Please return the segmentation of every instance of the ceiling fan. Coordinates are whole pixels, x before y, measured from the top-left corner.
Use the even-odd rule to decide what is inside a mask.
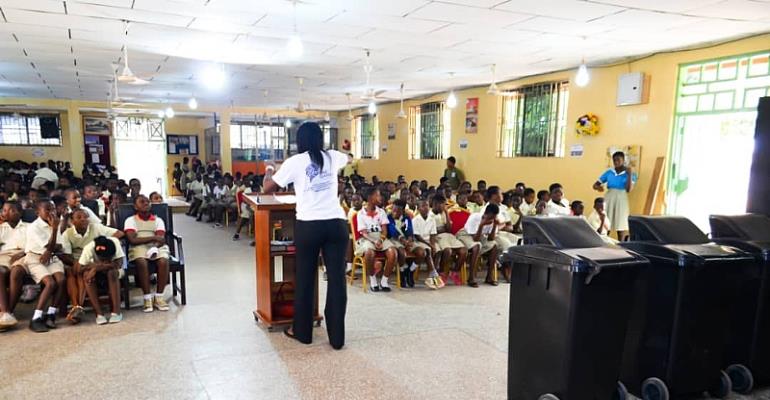
[[[307,110],[307,105],[302,100],[303,89],[304,79],[301,77],[297,77],[299,85],[299,100],[296,107],[293,110],[298,113],[305,113]]]
[[[354,118],[352,111],[351,104],[351,95],[350,93],[346,93],[348,109],[348,114],[346,118],[347,121],[352,121]]]
[[[386,90],[375,90],[370,83],[371,73],[373,69],[370,58],[370,50],[366,49],[365,51],[366,53],[365,62],[363,67],[366,75],[366,88],[364,93],[361,97],[361,100],[367,101],[371,101],[379,99],[382,94],[386,92]]]
[[[128,45],[125,39],[123,49],[123,55],[124,65],[118,80],[121,83],[136,85],[144,85],[149,84],[149,81],[141,78],[137,77],[129,67],[128,54]],[[125,36],[127,39],[128,32],[129,22],[124,20],[125,32]]]
[[[399,119],[404,119],[408,118],[404,110],[404,83],[402,82],[400,86],[400,109],[397,115],[395,116]]]

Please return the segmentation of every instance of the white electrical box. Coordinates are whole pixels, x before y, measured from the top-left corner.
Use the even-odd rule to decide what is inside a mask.
[[[641,72],[634,72],[620,75],[618,79],[617,96],[617,105],[621,106],[641,104],[643,101],[645,75]]]

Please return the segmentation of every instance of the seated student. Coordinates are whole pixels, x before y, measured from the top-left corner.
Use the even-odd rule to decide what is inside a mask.
[[[363,206],[363,199],[360,193],[356,193],[351,196],[351,207],[348,211],[347,216],[348,221],[357,213],[362,210]]]
[[[209,194],[209,187],[204,183],[202,174],[197,174],[194,181],[188,183],[187,186],[188,193],[192,196],[192,202],[189,209],[186,214],[189,216],[198,216],[204,202]]]
[[[100,224],[101,220],[92,210],[87,207],[83,207],[81,203],[81,196],[79,192],[75,189],[68,189],[65,191],[65,195],[67,206],[67,212],[64,216],[65,220],[65,226],[68,226],[68,222],[71,217],[71,213],[76,209],[83,209],[88,215],[89,219],[91,223]]]
[[[84,186],[83,199],[95,202],[97,205],[97,213],[99,218],[106,218],[106,206],[105,202],[101,197],[101,193],[96,185],[91,184]]]
[[[519,237],[522,233],[522,219],[525,215],[521,210],[521,205],[523,204],[523,200],[521,196],[517,193],[513,193],[510,197],[510,206],[508,207],[508,211],[510,219],[512,226],[511,232]]]
[[[39,200],[36,206],[38,217],[34,222],[27,227],[25,249],[24,268],[37,284],[41,284],[45,287],[40,294],[33,316],[30,322],[30,329],[36,332],[46,332],[57,327],[55,322],[58,306],[64,298],[65,286],[64,265],[54,253],[60,252],[63,242],[59,230],[60,219],[56,212],[53,204],[47,200]],[[49,305],[45,316],[44,311],[47,304]]]
[[[376,292],[380,291],[391,292],[388,281],[397,260],[397,252],[392,242],[386,238],[389,221],[385,211],[379,207],[382,201],[379,190],[375,187],[366,189],[365,194],[367,205],[362,211],[356,214],[358,232],[360,236],[356,244],[356,256],[364,256],[366,272],[370,277],[370,288]],[[385,255],[386,261],[381,277],[378,281],[375,269],[375,258],[377,253]]]
[[[500,188],[497,186],[490,186],[487,190],[487,198],[488,202],[487,207],[491,204],[496,205],[498,209],[497,218],[497,226],[496,233],[494,237],[498,248],[501,251],[505,251],[509,248],[517,244],[520,236],[513,233],[513,224],[507,207],[502,203],[503,197]]]
[[[477,188],[475,189],[481,193],[482,193],[486,192],[487,188],[487,184],[485,180],[479,180],[477,183]]]
[[[108,323],[113,324],[121,322],[123,318],[120,306],[120,277],[122,271],[124,254],[120,243],[116,237],[98,236],[85,246],[77,262],[82,273],[89,299],[96,315],[96,325],[103,325]],[[99,277],[106,279],[108,287],[111,309],[109,319],[104,316],[99,298],[96,282]]]
[[[114,237],[118,239],[122,238],[124,234],[119,230],[105,226],[100,223],[93,223],[84,208],[74,210],[71,219],[71,226],[62,233],[63,253],[60,257],[65,265],[67,289],[72,307],[66,319],[73,323],[79,323],[82,317],[85,286],[82,277],[82,273],[77,263],[84,248],[98,236]]]
[[[135,198],[139,196],[141,193],[141,184],[140,180],[136,178],[133,178],[129,180],[128,187],[129,185],[128,199],[133,202]]]
[[[594,200],[593,210],[590,215],[586,218],[587,223],[608,243],[617,243],[617,241],[609,236],[610,226],[611,228],[611,222],[608,216],[606,215],[604,207],[604,198],[599,197]]]
[[[548,216],[547,211],[546,213],[547,208],[547,204],[546,202],[542,200],[538,200],[536,204],[535,211],[536,209],[536,216]]]
[[[155,192],[150,193],[149,198],[151,204],[161,204],[164,202],[163,198],[159,192],[153,191]]]
[[[439,266],[443,271],[448,270],[453,271],[457,270],[466,262],[468,250],[465,245],[456,236],[452,234],[452,224],[450,219],[446,210],[446,200],[441,194],[436,194],[431,200],[431,210],[429,215],[435,222],[437,233],[436,240],[437,248],[434,248],[435,265]],[[447,278],[452,279],[456,285],[459,281],[459,275],[450,274]],[[457,262],[454,268],[451,267],[451,262],[453,257],[457,257]]]
[[[418,209],[418,205],[417,205],[419,197],[414,195],[415,194],[409,194],[406,198],[407,205],[406,210],[407,214],[411,216],[412,217],[417,213]]]
[[[583,217],[584,210],[584,206],[582,201],[576,200],[570,204],[571,215],[579,217]]]
[[[164,221],[160,218],[151,213],[151,207],[148,197],[139,194],[134,200],[135,215],[126,219],[124,226],[125,234],[129,243],[128,258],[129,262],[133,262],[136,266],[137,280],[144,294],[144,313],[153,312],[153,307],[161,311],[168,311],[169,307],[163,296],[163,292],[168,281],[169,275],[169,251],[165,237],[166,230]],[[149,262],[154,262],[157,267],[157,287],[154,297],[150,291]]]
[[[523,200],[519,208],[523,216],[532,216],[536,214],[536,210],[535,209],[537,201],[536,194],[535,190],[531,188],[525,188],[523,192]]]
[[[473,213],[481,212],[483,208],[485,203],[483,198],[483,194],[479,191],[473,191],[469,199],[468,205],[468,209]]]
[[[487,275],[485,279],[485,283],[496,287],[499,284],[493,278],[493,273],[496,263],[498,250],[495,241],[495,236],[497,228],[497,216],[499,209],[496,204],[490,203],[486,207],[483,213],[473,213],[468,219],[463,229],[458,232],[458,239],[464,243],[471,252],[471,256],[469,276],[467,284],[471,287],[478,287],[478,283],[475,280],[475,267],[478,263],[481,256],[487,254]]]
[[[443,194],[447,202],[446,204],[448,209],[452,208],[456,203],[456,197],[451,187],[446,186],[439,192]]]
[[[442,252],[445,253],[435,259],[440,261],[443,257],[448,263],[452,256],[452,249],[441,250],[438,239],[438,233],[435,219],[430,214],[430,208],[428,200],[420,200],[418,204],[418,212],[412,220],[415,242],[423,245],[427,254],[427,260],[429,267],[436,271],[436,264],[432,259],[430,252],[435,253]],[[461,284],[459,272],[453,269],[448,275],[444,274],[427,278],[439,288],[444,287],[447,280],[451,279],[457,286]],[[465,261],[466,255],[463,248],[456,251],[458,257],[457,270]],[[431,287],[427,279],[426,286]]]
[[[569,205],[565,205],[563,201],[563,193],[561,187],[555,187],[553,191],[550,194],[550,198],[551,200],[547,203],[546,214],[550,216],[569,216],[571,212]]]
[[[559,183],[554,183],[549,186],[549,193],[551,193],[551,197],[555,189],[561,189],[563,195],[564,190],[562,185]],[[560,201],[562,205],[568,208],[569,208],[570,204],[569,200],[562,196],[562,197]]]
[[[215,227],[222,227],[221,222],[224,222],[224,214],[231,211],[236,210],[237,204],[236,199],[237,189],[234,184],[232,176],[226,175],[223,180],[223,185],[218,193],[215,191],[215,196],[219,199],[213,204],[215,223]]]
[[[116,222],[117,212],[121,204],[127,203],[127,196],[125,192],[121,190],[117,189],[111,193],[110,197],[110,201],[108,206],[107,219],[108,223],[106,224],[111,227],[117,227]]]
[[[14,309],[20,293],[20,286],[11,281],[11,269],[15,266],[21,266],[25,252],[27,223],[21,221],[21,209],[18,202],[5,202],[2,208],[2,224],[0,224],[0,332],[14,327],[18,322],[13,314]],[[10,286],[10,294],[5,290]]]
[[[434,266],[429,245],[416,240],[413,228],[412,219],[405,214],[406,203],[400,199],[395,201],[392,214],[388,216],[389,220],[388,229],[388,239],[392,241],[398,252],[398,265],[400,265],[402,286],[414,287],[414,272],[418,267],[419,264],[427,264],[429,272],[429,276],[425,281],[425,285],[431,289],[438,289],[444,286]],[[414,259],[410,267],[406,265],[406,259],[408,254],[413,255]]]
[[[448,212],[461,211],[472,213],[472,212],[468,206],[468,194],[462,193],[457,195],[457,202],[451,207],[449,207]]]
[[[525,183],[521,182],[517,182],[515,186],[514,192],[518,194],[518,195],[522,197],[524,196],[524,192],[526,188],[526,187]]]

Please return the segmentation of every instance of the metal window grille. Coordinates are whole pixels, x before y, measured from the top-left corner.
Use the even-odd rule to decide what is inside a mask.
[[[410,108],[410,133],[411,137],[410,150],[410,158],[415,159],[442,159],[448,157],[450,137],[450,123],[449,119],[450,115],[443,102],[432,102]]]
[[[552,82],[528,86],[504,93],[502,105],[502,119],[499,149],[499,157],[563,157],[564,151],[564,137],[566,129],[566,117],[568,98],[568,82]]]
[[[9,114],[4,113],[0,115],[0,145],[29,146],[62,146],[61,131],[61,125],[59,116],[55,114],[21,114],[17,113]],[[55,118],[58,129],[58,138],[43,139],[41,135],[40,122],[40,118]]]

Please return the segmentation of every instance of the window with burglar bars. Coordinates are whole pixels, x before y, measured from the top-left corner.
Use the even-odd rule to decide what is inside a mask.
[[[374,159],[378,158],[378,134],[377,119],[376,115],[362,115],[355,118],[353,122],[353,130],[355,133],[355,148],[354,157],[362,159]]]
[[[165,141],[165,132],[164,121],[160,119],[137,117],[119,117],[115,119],[115,140],[138,141]]]
[[[410,108],[410,159],[443,159],[449,156],[450,134],[450,122],[451,114],[443,102],[432,102],[416,106]]]
[[[566,129],[566,116],[569,93],[568,88],[568,82],[552,82],[527,86],[504,93],[502,104],[502,119],[500,140],[498,152],[500,157],[564,157],[564,137]]]
[[[237,151],[239,159],[248,160],[283,160],[285,157],[286,129],[283,124],[273,123],[260,123],[231,121],[230,130],[230,148]]]
[[[15,113],[13,114],[0,114],[0,145],[33,146],[62,146],[61,133],[61,126],[59,116],[54,114],[23,114]],[[46,139],[42,138],[40,124],[41,118],[55,118],[56,125],[58,128],[58,138],[52,138]]]

